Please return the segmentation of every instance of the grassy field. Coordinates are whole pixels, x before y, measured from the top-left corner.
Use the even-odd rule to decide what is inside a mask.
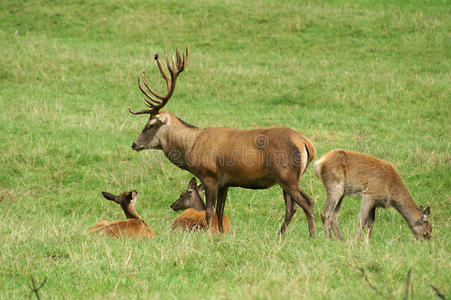
[[[446,1],[236,1],[165,1],[161,3],[134,1],[39,1],[5,1],[0,2],[0,298],[28,297],[30,277],[47,281],[39,292],[43,298],[282,299],[344,299],[403,298],[409,269],[414,299],[438,297],[431,284],[447,297],[451,295],[451,234],[450,101],[451,5]],[[126,108],[144,109],[136,78],[145,69],[151,82],[161,90],[164,85],[153,60],[154,53],[183,47],[188,42],[191,51],[189,68],[179,76],[177,91],[165,109],[198,127],[227,126],[247,129],[283,125],[297,130],[313,140],[319,156],[334,148],[362,151],[393,163],[419,205],[431,206],[432,240],[418,243],[402,218],[394,209],[378,210],[371,243],[354,242],[360,199],[346,197],[338,220],[346,241],[326,241],[319,215],[325,200],[325,191],[310,166],[300,184],[314,199],[318,237],[310,240],[305,216],[300,209],[282,239],[276,235],[284,217],[284,204],[280,187],[260,191],[231,189],[225,210],[232,224],[232,234],[216,236],[206,233],[174,233],[169,228],[177,214],[168,207],[186,187],[191,175],[172,165],[160,151],[133,152],[130,146],[144,125],[148,117],[130,115]],[[138,211],[158,235],[154,240],[114,239],[88,235],[86,229],[101,220],[123,219],[120,209],[102,198],[100,190],[116,193],[134,188],[140,192]]]

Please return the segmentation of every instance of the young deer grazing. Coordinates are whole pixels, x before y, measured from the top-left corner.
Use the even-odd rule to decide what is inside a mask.
[[[142,81],[147,89],[144,89],[138,78],[138,87],[145,96],[144,102],[150,109],[135,112],[128,108],[133,115],[148,114],[150,117],[140,135],[132,145],[132,150],[139,151],[150,149],[162,150],[164,154],[172,163],[199,178],[205,188],[206,200],[206,216],[208,227],[212,225],[215,206],[219,224],[219,231],[223,231],[222,217],[229,187],[239,187],[251,189],[265,189],[277,184],[282,188],[285,202],[285,218],[280,230],[282,234],[289,225],[298,205],[302,208],[307,217],[310,236],[315,236],[316,232],[314,224],[314,202],[300,187],[299,182],[309,163],[314,159],[316,151],[312,143],[303,135],[292,129],[286,128],[274,128],[247,130],[242,130],[226,127],[216,127],[201,129],[188,124],[177,117],[165,111],[160,111],[167,103],[174,92],[178,75],[187,67],[189,56],[189,51],[187,46],[186,55],[181,56],[178,50],[171,64],[166,54],[166,63],[170,73],[170,78],[159,61],[158,54],[155,58],[162,77],[166,80],[167,90],[167,95],[160,95],[150,87],[146,81],[143,72]]]
[[[430,206],[424,210],[422,206],[418,207],[395,169],[391,164],[371,156],[357,152],[338,149],[328,152],[315,163],[315,173],[322,181],[327,193],[327,197],[323,211],[321,215],[326,236],[331,238],[330,225],[337,239],[341,240],[342,236],[339,230],[337,221],[339,208],[345,195],[359,195],[362,200],[360,211],[358,230],[355,239],[359,239],[365,226],[367,226],[367,239],[371,239],[371,233],[375,220],[375,208],[380,207],[387,208],[393,206],[404,218],[417,239],[429,239],[432,231],[432,225],[427,221],[430,213]]]
[[[170,207],[175,211],[184,210],[174,221],[172,225],[172,229],[191,230],[207,229],[206,216],[206,207],[201,196],[203,188],[201,183],[198,187],[196,179],[193,177],[189,183],[188,189],[181,193],[180,197]],[[230,233],[230,224],[226,215],[223,215],[223,225],[224,233]],[[213,233],[219,233],[218,222],[218,218],[216,214],[214,216],[212,230]]]
[[[106,192],[102,192],[103,196],[107,199],[115,202],[120,205],[125,214],[127,220],[113,221],[114,222],[105,221],[101,221],[92,227],[88,229],[88,233],[94,233],[103,232],[112,237],[126,237],[149,238],[154,238],[155,234],[148,224],[139,216],[135,209],[136,202],[138,197],[138,192],[134,190],[128,192],[124,192],[117,196]]]

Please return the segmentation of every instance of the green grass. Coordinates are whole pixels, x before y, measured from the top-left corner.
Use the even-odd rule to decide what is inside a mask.
[[[437,297],[430,284],[449,297],[451,292],[450,102],[451,7],[447,1],[360,1],[351,3],[336,1],[168,1],[160,3],[135,1],[82,1],[1,1],[0,6],[0,200],[0,298],[22,298],[29,295],[28,278],[49,279],[39,294],[45,298],[157,298],[170,299],[217,298],[370,299],[379,297],[358,270],[364,267],[368,280],[388,298],[403,299],[407,273],[411,268],[414,299]],[[310,167],[300,184],[314,198],[318,238],[309,239],[305,215],[299,210],[283,238],[276,235],[285,213],[280,187],[260,191],[231,189],[225,211],[231,220],[232,234],[217,237],[206,233],[174,233],[168,229],[176,215],[169,207],[192,176],[170,164],[161,152],[133,152],[131,146],[147,119],[130,115],[126,108],[144,109],[135,79],[145,69],[153,86],[165,87],[152,58],[155,53],[184,47],[187,42],[191,49],[190,66],[179,78],[177,89],[166,110],[199,127],[222,126],[245,128],[284,126],[299,130],[314,142],[319,156],[336,147],[361,151],[394,163],[418,204],[432,206],[433,239],[418,243],[402,218],[394,209],[378,210],[371,243],[354,242],[360,200],[346,197],[338,220],[346,241],[326,241],[319,215],[325,200],[325,191]],[[138,210],[158,235],[150,241],[115,239],[88,235],[86,229],[102,219],[113,220],[124,218],[119,208],[102,199],[100,190],[116,193],[134,188],[140,192]]]

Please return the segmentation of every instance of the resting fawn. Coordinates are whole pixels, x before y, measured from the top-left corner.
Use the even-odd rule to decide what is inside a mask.
[[[360,212],[358,229],[356,239],[359,239],[365,226],[368,226],[367,239],[371,238],[371,233],[375,220],[375,211],[376,207],[386,208],[392,206],[403,216],[417,239],[429,239],[432,231],[432,225],[427,221],[430,213],[430,208],[417,207],[412,197],[397,172],[391,164],[371,156],[357,152],[338,149],[328,152],[315,163],[315,173],[322,181],[327,193],[327,197],[324,208],[321,214],[325,232],[327,237],[331,238],[330,225],[337,239],[342,240],[337,221],[338,212],[344,196],[353,194],[361,197],[362,202]]]
[[[112,221],[114,222],[105,221],[101,221],[92,227],[88,229],[88,233],[94,233],[103,232],[112,237],[126,237],[149,238],[154,238],[155,234],[148,224],[139,216],[135,209],[135,205],[138,198],[138,192],[134,190],[128,192],[124,192],[117,196],[106,192],[102,192],[103,196],[107,199],[115,202],[120,205],[126,216],[127,220]]]
[[[206,217],[206,207],[201,196],[201,193],[203,189],[202,185],[197,186],[196,178],[192,178],[188,185],[188,189],[181,193],[179,199],[172,204],[171,207],[174,211],[184,210],[175,220],[172,225],[172,229],[185,230],[199,230],[207,228]],[[224,233],[230,233],[230,224],[226,215],[223,215],[223,225]],[[214,233],[219,233],[218,224],[218,218],[215,213],[211,230]]]

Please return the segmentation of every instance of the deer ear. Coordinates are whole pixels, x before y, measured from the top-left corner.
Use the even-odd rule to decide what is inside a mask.
[[[422,214],[424,211],[424,209],[422,205],[421,206],[420,204],[419,209],[421,212]]]
[[[159,114],[158,114],[153,117],[158,120],[163,124],[166,124],[166,118],[165,118]]]
[[[423,214],[427,217],[430,215],[430,207],[429,206],[424,210]]]
[[[203,184],[198,184],[200,185],[196,187],[196,189],[199,193],[203,191],[204,189],[204,188]]]
[[[102,190],[102,195],[108,200],[114,201],[114,202],[118,203],[117,198],[118,197],[110,193],[106,192],[103,192]]]
[[[193,177],[190,181],[188,187],[190,189],[195,189],[197,185],[197,181],[195,177]]]

